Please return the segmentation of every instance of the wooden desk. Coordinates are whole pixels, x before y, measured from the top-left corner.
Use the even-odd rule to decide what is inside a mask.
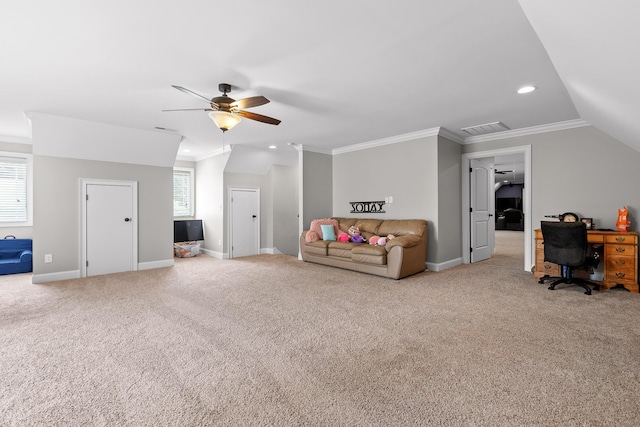
[[[604,245],[603,256],[600,261],[604,266],[604,277],[602,282],[596,282],[601,284],[601,289],[606,290],[617,285],[621,285],[628,290],[635,293],[639,293],[638,276],[638,232],[618,232],[594,230],[588,230],[588,243],[595,245]],[[561,276],[561,266],[544,261],[544,246],[541,229],[535,229],[536,251],[535,249],[536,259],[533,276],[537,279],[545,275],[554,276]]]

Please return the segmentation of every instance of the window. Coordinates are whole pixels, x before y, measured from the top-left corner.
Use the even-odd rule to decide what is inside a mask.
[[[0,152],[0,226],[6,227],[15,226],[32,226],[32,193],[31,189],[32,183],[32,155],[26,154]]]
[[[193,180],[194,170],[190,168],[175,167],[173,171],[173,207],[174,217],[190,217],[194,215],[194,189]]]

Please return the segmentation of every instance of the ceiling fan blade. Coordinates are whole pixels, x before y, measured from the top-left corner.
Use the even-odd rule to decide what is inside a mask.
[[[275,125],[277,125],[281,123],[281,121],[277,119],[262,115],[251,112],[241,110],[237,112],[237,114],[245,118],[265,123]]]
[[[255,97],[250,97],[242,99],[236,101],[231,104],[232,107],[236,107],[241,109],[254,107],[266,104],[270,102],[266,97],[262,96],[253,96]]]
[[[211,100],[205,97],[190,90],[180,86],[174,85],[172,85],[172,87],[185,93],[189,94],[198,98],[206,101],[207,102],[211,102]]]
[[[195,108],[191,109],[168,109],[162,110],[162,112],[166,112],[185,111],[215,111],[211,108]]]

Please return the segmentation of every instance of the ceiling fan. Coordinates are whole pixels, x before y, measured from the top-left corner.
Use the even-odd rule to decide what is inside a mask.
[[[209,99],[195,92],[180,86],[172,85],[172,87],[183,92],[196,97],[209,103],[210,108],[181,109],[163,110],[163,112],[178,111],[210,111],[209,116],[224,133],[240,122],[240,117],[274,125],[278,125],[281,121],[274,118],[243,110],[245,108],[250,108],[266,104],[270,102],[265,96],[255,96],[237,100],[231,98],[227,95],[232,89],[231,85],[226,83],[220,83],[218,87],[223,94],[220,96]]]

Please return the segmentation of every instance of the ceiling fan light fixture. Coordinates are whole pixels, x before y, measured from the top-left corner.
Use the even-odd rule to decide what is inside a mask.
[[[225,132],[231,129],[241,121],[241,119],[238,115],[225,111],[213,111],[209,113],[209,116],[214,122],[218,128]]]

